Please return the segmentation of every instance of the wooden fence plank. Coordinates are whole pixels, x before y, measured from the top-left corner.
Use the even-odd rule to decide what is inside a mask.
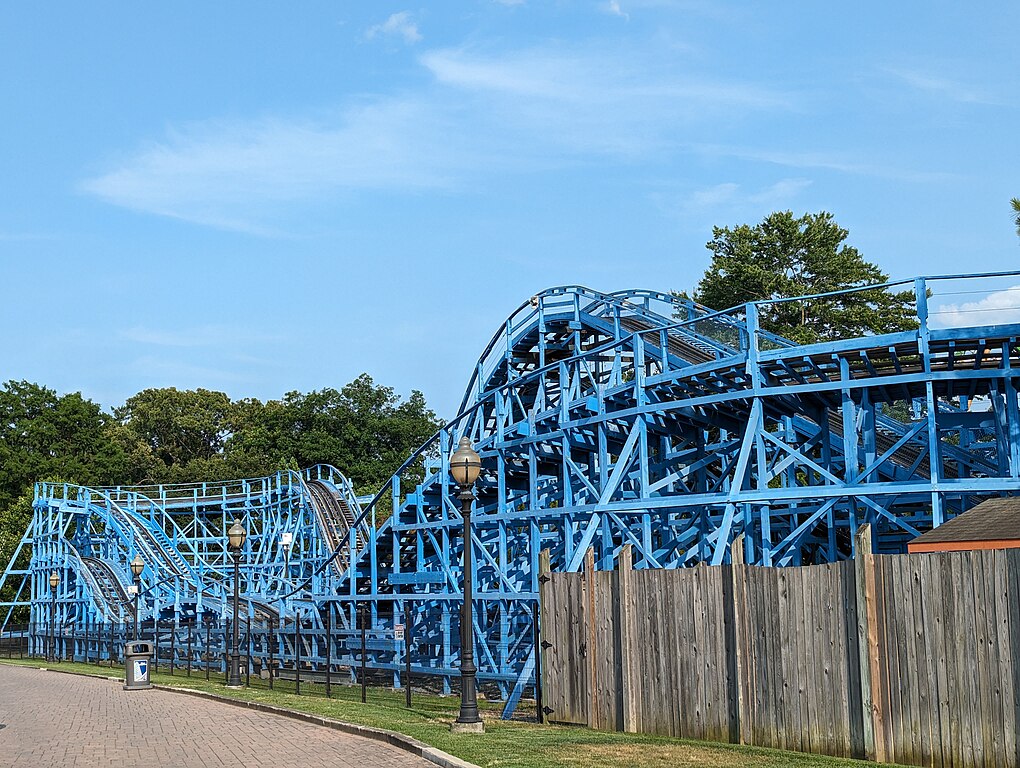
[[[972,560],[967,552],[955,552],[951,554],[955,590],[954,601],[957,609],[956,636],[958,659],[965,658],[970,662],[959,666],[958,691],[960,734],[964,765],[976,765],[980,752],[980,739],[974,736],[980,725],[975,720],[980,711],[975,700],[977,685],[975,670],[976,650],[974,646],[974,602],[973,581],[970,574]]]
[[[919,765],[932,765],[931,688],[931,677],[928,673],[927,660],[930,655],[926,640],[927,635],[925,623],[924,606],[926,596],[922,587],[921,572],[928,555],[906,555],[904,560],[909,581],[909,606],[911,613],[911,635],[905,638],[908,648],[908,660],[910,672],[910,683],[913,690],[911,725],[916,732],[912,735],[912,742]]]
[[[948,766],[943,748],[944,741],[948,736],[948,722],[944,720],[945,653],[942,590],[939,575],[940,561],[937,556],[926,555],[919,556],[920,570],[920,589],[922,597],[922,622],[924,629],[923,637],[925,645],[923,674],[928,684],[928,739],[930,764],[934,766]]]
[[[1005,560],[1002,550],[992,550],[986,553],[984,570],[988,624],[987,634],[992,675],[991,681],[992,685],[991,696],[993,726],[992,737],[995,765],[999,768],[1005,768],[1007,761],[1005,746],[1005,737],[1007,726],[1005,721],[1003,697],[1004,681],[1008,672],[1007,663],[1008,644],[1004,642],[1000,632],[1001,620],[1005,618],[1000,616],[1000,602],[1001,588],[1006,583]]]
[[[746,568],[744,560],[743,534],[739,534],[731,550],[731,600],[733,645],[731,650],[733,662],[731,669],[733,676],[735,715],[735,735],[731,733],[731,740],[737,743],[746,744],[751,743],[751,708],[752,702],[749,682],[753,673],[750,667],[755,663],[747,654],[747,641],[746,634],[749,624],[746,605]]]
[[[939,556],[942,561],[943,601],[947,611],[945,630],[945,639],[948,658],[958,659],[965,649],[959,637],[960,613],[960,598],[957,580],[959,553],[947,553]],[[961,702],[962,678],[966,672],[959,663],[947,667],[947,686],[946,695],[952,715],[950,719],[950,741],[953,766],[965,766],[969,751],[964,746],[964,735],[966,731],[961,725],[962,706]]]
[[[875,734],[872,689],[872,664],[869,646],[869,618],[874,607],[869,607],[869,601],[873,603],[873,576],[869,574],[872,555],[872,525],[864,525],[856,532],[854,570],[854,580],[857,626],[858,674],[860,695],[861,719],[861,757],[876,760],[875,747]]]
[[[841,563],[843,583],[843,599],[846,606],[846,651],[844,672],[847,682],[847,694],[846,699],[848,723],[848,756],[863,759],[866,755],[864,726],[862,680],[862,666],[867,668],[867,660],[861,658],[859,645],[861,633],[860,620],[858,608],[858,580],[859,564],[856,560]]]
[[[635,671],[637,666],[636,657],[640,646],[636,645],[634,636],[637,621],[632,584],[633,576],[633,546],[629,543],[622,548],[617,563],[619,596],[618,594],[621,679],[621,689],[622,731],[633,733],[638,732]]]
[[[1008,637],[1012,670],[1010,681],[1012,688],[1012,700],[1006,699],[1006,718],[1013,722],[1013,735],[1015,747],[1007,750],[1011,766],[1020,768],[1020,715],[1020,550],[1012,549],[1005,552],[1007,579],[1007,589],[1006,604],[1009,621]]]

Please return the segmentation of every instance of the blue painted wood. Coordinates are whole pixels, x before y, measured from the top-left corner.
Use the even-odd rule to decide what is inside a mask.
[[[288,621],[303,609],[312,633],[322,631],[321,610],[334,603],[338,644],[355,628],[356,603],[368,604],[373,636],[368,665],[398,674],[403,653],[391,640],[394,600],[413,597],[416,613],[415,674],[435,674],[449,691],[459,658],[461,523],[456,491],[448,476],[449,456],[461,435],[469,435],[484,459],[473,522],[479,676],[497,682],[511,712],[530,684],[539,551],[548,548],[553,569],[577,569],[590,546],[600,568],[613,568],[623,545],[634,547],[636,569],[726,562],[733,537],[744,535],[746,562],[786,565],[837,560],[853,555],[853,530],[872,522],[876,552],[901,551],[910,537],[994,494],[1020,493],[1020,325],[957,329],[930,328],[927,293],[942,277],[888,283],[899,291],[912,285],[918,306],[918,330],[799,346],[758,326],[772,301],[717,311],[655,291],[595,292],[577,285],[551,289],[527,300],[503,322],[476,361],[458,415],[407,460],[375,497],[358,499],[338,469],[324,466],[224,484],[102,489],[38,483],[33,520],[18,547],[32,556],[28,569],[8,562],[0,586],[15,597],[1,607],[28,607],[34,619],[46,616],[49,569],[60,571],[59,620],[74,623],[124,610],[106,599],[82,557],[105,560],[125,584],[129,559],[139,552],[147,562],[142,616],[195,613],[226,619],[230,565],[222,533],[236,514],[252,532],[243,557],[242,588],[253,610],[275,610]],[[307,485],[320,480],[347,504],[355,520],[333,550]],[[893,404],[912,414],[913,424],[888,415]],[[409,481],[408,469],[424,464],[424,480]]]

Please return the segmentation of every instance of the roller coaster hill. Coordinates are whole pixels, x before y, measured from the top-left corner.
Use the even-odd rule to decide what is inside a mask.
[[[623,546],[630,545],[636,569],[728,563],[732,542],[741,533],[746,562],[780,567],[853,558],[855,529],[871,523],[877,552],[903,552],[908,540],[990,497],[1020,493],[1020,323],[996,324],[981,296],[1020,297],[1016,271],[983,275],[939,276],[869,287],[867,291],[914,291],[917,329],[800,346],[769,332],[759,322],[777,302],[756,302],[718,312],[666,293],[636,290],[605,294],[577,286],[553,288],[528,299],[501,324],[475,365],[458,415],[407,460],[375,496],[358,498],[342,473],[327,465],[223,484],[92,488],[40,482],[35,489],[34,516],[2,578],[6,629],[14,609],[27,605],[33,622],[45,627],[51,606],[48,576],[57,570],[56,623],[60,628],[132,620],[129,562],[138,554],[144,562],[139,611],[143,626],[161,618],[174,628],[157,642],[170,646],[173,632],[197,620],[231,620],[231,566],[224,531],[238,517],[249,531],[241,565],[242,621],[248,628],[301,619],[300,650],[278,640],[277,659],[321,671],[328,655],[338,672],[361,665],[360,647],[342,639],[356,630],[360,605],[370,626],[365,665],[401,686],[406,649],[397,625],[411,615],[413,673],[433,676],[433,686],[449,691],[459,672],[462,520],[447,461],[461,436],[468,436],[483,458],[473,517],[475,643],[480,682],[490,694],[505,698],[507,717],[534,680],[539,552],[547,549],[553,570],[578,571],[591,548],[596,569],[613,569]],[[836,294],[795,299],[802,303],[839,300]]]

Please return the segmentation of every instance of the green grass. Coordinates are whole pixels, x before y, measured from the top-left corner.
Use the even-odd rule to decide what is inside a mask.
[[[864,762],[751,747],[652,736],[595,731],[586,728],[542,725],[532,722],[499,720],[499,706],[481,701],[486,734],[453,736],[448,729],[458,712],[458,698],[415,694],[412,709],[404,709],[404,692],[377,688],[369,688],[367,704],[360,703],[360,688],[334,684],[331,699],[324,698],[324,686],[302,683],[302,696],[293,694],[293,684],[279,681],[271,692],[261,680],[258,687],[236,690],[225,689],[222,679],[207,681],[203,677],[159,672],[152,675],[153,683],[210,692],[239,699],[256,701],[363,725],[397,731],[486,768],[508,767],[525,768],[648,768],[702,767],[725,768],[794,766],[798,768],[862,768]],[[123,668],[64,662],[49,664],[37,659],[1,662],[84,673],[121,676]]]

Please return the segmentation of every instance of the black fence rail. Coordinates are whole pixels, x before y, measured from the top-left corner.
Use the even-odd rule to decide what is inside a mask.
[[[333,696],[333,686],[359,686],[361,701],[366,701],[368,687],[383,687],[403,690],[406,706],[411,707],[412,689],[431,694],[451,693],[456,686],[447,686],[435,674],[435,664],[418,654],[428,654],[429,643],[418,644],[406,624],[383,630],[363,627],[332,627],[327,615],[326,626],[317,625],[308,618],[242,622],[238,629],[238,648],[243,684],[296,693]],[[226,679],[232,644],[233,627],[229,619],[222,621],[148,621],[136,627],[131,623],[92,622],[53,626],[40,623],[6,627],[0,634],[0,659],[31,658],[94,664],[114,668],[123,664],[124,643],[137,639],[153,645],[152,671],[211,680]],[[482,692],[499,699],[498,686],[482,681]],[[533,716],[528,707],[519,707],[516,715],[525,719]]]

